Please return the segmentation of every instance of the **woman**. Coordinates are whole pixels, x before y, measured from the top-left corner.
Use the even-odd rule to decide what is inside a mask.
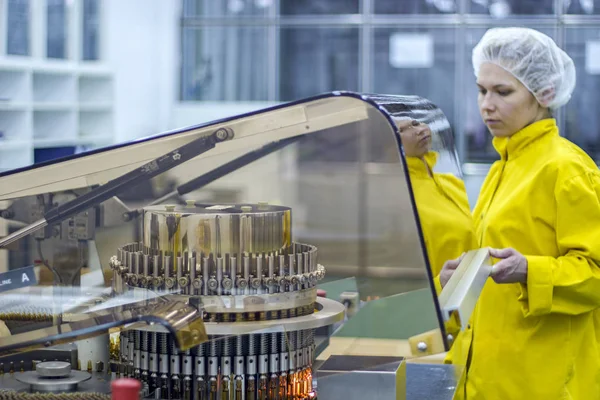
[[[501,158],[492,167],[482,187],[474,212],[475,228],[480,247],[490,247],[490,255],[497,259],[472,316],[471,329],[464,332],[461,344],[468,342],[470,349],[464,382],[457,390],[457,396],[469,399],[600,399],[600,361],[596,322],[600,320],[600,174],[596,165],[581,149],[560,136],[552,112],[569,101],[575,82],[575,70],[572,60],[548,37],[534,30],[517,28],[490,29],[473,51],[473,63],[479,89],[478,103],[481,115],[493,137],[493,144]],[[445,285],[459,261],[454,260],[446,263],[440,275],[440,284]]]
[[[466,251],[476,248],[477,242],[474,235],[473,222],[464,183],[461,179],[450,173],[433,173],[437,159],[438,153],[431,151],[432,133],[428,125],[409,119],[395,121],[400,133],[413,192],[433,276],[438,276],[445,261],[457,257]]]

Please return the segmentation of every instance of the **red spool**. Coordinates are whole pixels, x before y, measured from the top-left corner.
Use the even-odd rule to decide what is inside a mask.
[[[121,378],[111,382],[111,392],[112,390],[111,399],[114,400],[140,400],[141,382],[135,379],[127,378]]]

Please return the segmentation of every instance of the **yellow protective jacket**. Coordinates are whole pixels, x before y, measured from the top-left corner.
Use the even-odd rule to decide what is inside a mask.
[[[423,159],[414,157],[407,157],[406,160],[410,177],[415,200],[433,276],[438,275],[445,261],[459,257],[464,252],[476,248],[477,243],[474,233],[474,227],[465,187],[464,182],[452,174],[448,173],[430,173],[433,169],[437,160],[437,152],[428,152]]]
[[[472,328],[463,333],[471,336],[469,362],[465,385],[458,388],[457,397],[465,395],[467,399],[508,400],[600,399],[600,356],[599,351],[600,291],[600,173],[594,162],[579,148],[560,136],[554,119],[547,119],[531,124],[509,138],[494,138],[493,143],[501,158],[492,167],[483,185],[474,213],[476,228],[481,247],[514,248],[527,258],[528,266],[527,284],[497,284],[489,277],[472,316]]]

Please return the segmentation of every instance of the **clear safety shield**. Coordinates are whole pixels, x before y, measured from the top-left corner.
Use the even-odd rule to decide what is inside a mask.
[[[189,377],[196,383],[189,388],[203,393],[244,391],[275,390],[296,390],[298,398],[313,398],[313,364],[335,355],[409,358],[449,349],[434,279],[446,259],[467,250],[463,241],[438,243],[457,224],[431,212],[454,203],[459,213],[469,213],[449,123],[442,112],[429,101],[413,96],[388,96],[335,92],[205,124],[162,134],[0,174],[0,270],[5,274],[32,273],[29,283],[0,285],[0,318],[6,327],[0,341],[0,352],[79,340],[111,331],[114,351],[110,355],[111,372],[147,379],[153,391],[161,387],[161,371],[170,379]]]

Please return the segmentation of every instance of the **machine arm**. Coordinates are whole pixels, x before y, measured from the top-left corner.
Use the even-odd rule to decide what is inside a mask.
[[[148,205],[155,205],[160,204],[176,196],[182,196],[193,191],[201,188],[243,167],[291,144],[299,140],[302,136],[296,136],[267,144],[251,152],[247,153],[204,174],[178,186],[177,189],[157,199]],[[134,210],[126,214],[125,219],[130,220],[139,214],[140,210]]]
[[[92,207],[118,194],[122,191],[169,170],[215,147],[217,143],[233,138],[233,131],[228,128],[221,128],[210,135],[201,137],[149,162],[138,168],[110,181],[71,201],[52,209],[45,213],[43,218],[1,239],[0,244],[1,248],[48,225],[58,223],[69,217]]]

